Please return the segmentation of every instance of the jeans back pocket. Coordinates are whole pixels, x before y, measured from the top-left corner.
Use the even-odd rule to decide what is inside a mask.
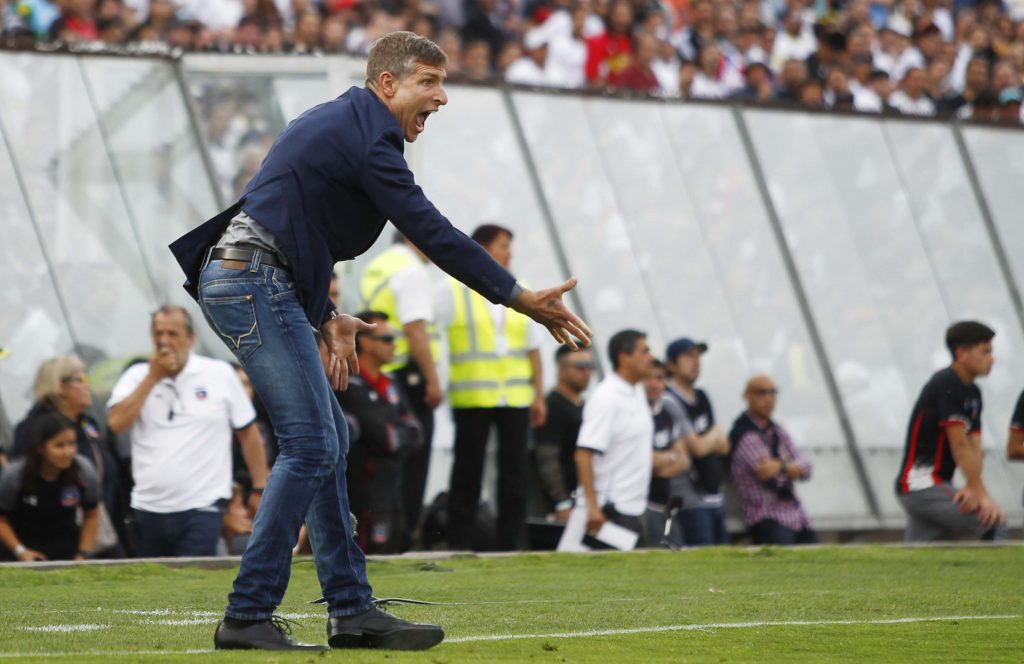
[[[239,362],[244,363],[261,345],[261,341],[252,294],[224,297],[201,297],[201,308],[207,320],[228,346]]]

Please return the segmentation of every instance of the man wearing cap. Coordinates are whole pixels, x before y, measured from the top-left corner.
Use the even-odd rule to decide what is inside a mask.
[[[729,441],[723,429],[716,424],[711,402],[706,393],[694,385],[701,371],[700,360],[708,348],[707,344],[684,337],[669,343],[666,352],[666,363],[671,377],[666,394],[674,398],[683,408],[693,428],[684,440],[692,460],[690,471],[672,478],[672,494],[683,497],[683,505],[677,516],[677,522],[682,531],[683,542],[688,546],[727,544],[728,536],[725,526],[721,483],[723,478],[723,456],[729,453]]]

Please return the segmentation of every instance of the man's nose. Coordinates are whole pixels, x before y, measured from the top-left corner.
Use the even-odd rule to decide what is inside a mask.
[[[443,86],[439,86],[439,93],[436,98],[438,105],[446,105],[448,102],[448,97],[446,91]]]

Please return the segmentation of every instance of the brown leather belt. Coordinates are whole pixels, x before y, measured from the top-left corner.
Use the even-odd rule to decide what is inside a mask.
[[[217,247],[212,250],[210,256],[210,260],[215,260],[234,261],[247,263],[251,263],[256,251],[261,251],[260,264],[280,268],[286,268],[283,262],[273,253],[254,248],[247,248],[239,246],[233,247]]]

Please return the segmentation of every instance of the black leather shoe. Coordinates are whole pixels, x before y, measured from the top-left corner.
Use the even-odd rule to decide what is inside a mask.
[[[374,604],[370,609],[362,613],[350,616],[330,617],[327,624],[328,642],[332,648],[365,648],[395,650],[424,650],[435,646],[444,639],[444,631],[440,626],[414,623],[400,619]]]
[[[289,635],[291,631],[289,621],[275,615],[271,620],[254,621],[244,626],[238,627],[230,625],[223,621],[217,627],[214,638],[215,649],[221,650],[228,649],[296,650],[311,651],[320,651],[329,650],[326,646],[315,644],[305,644],[294,641]]]

